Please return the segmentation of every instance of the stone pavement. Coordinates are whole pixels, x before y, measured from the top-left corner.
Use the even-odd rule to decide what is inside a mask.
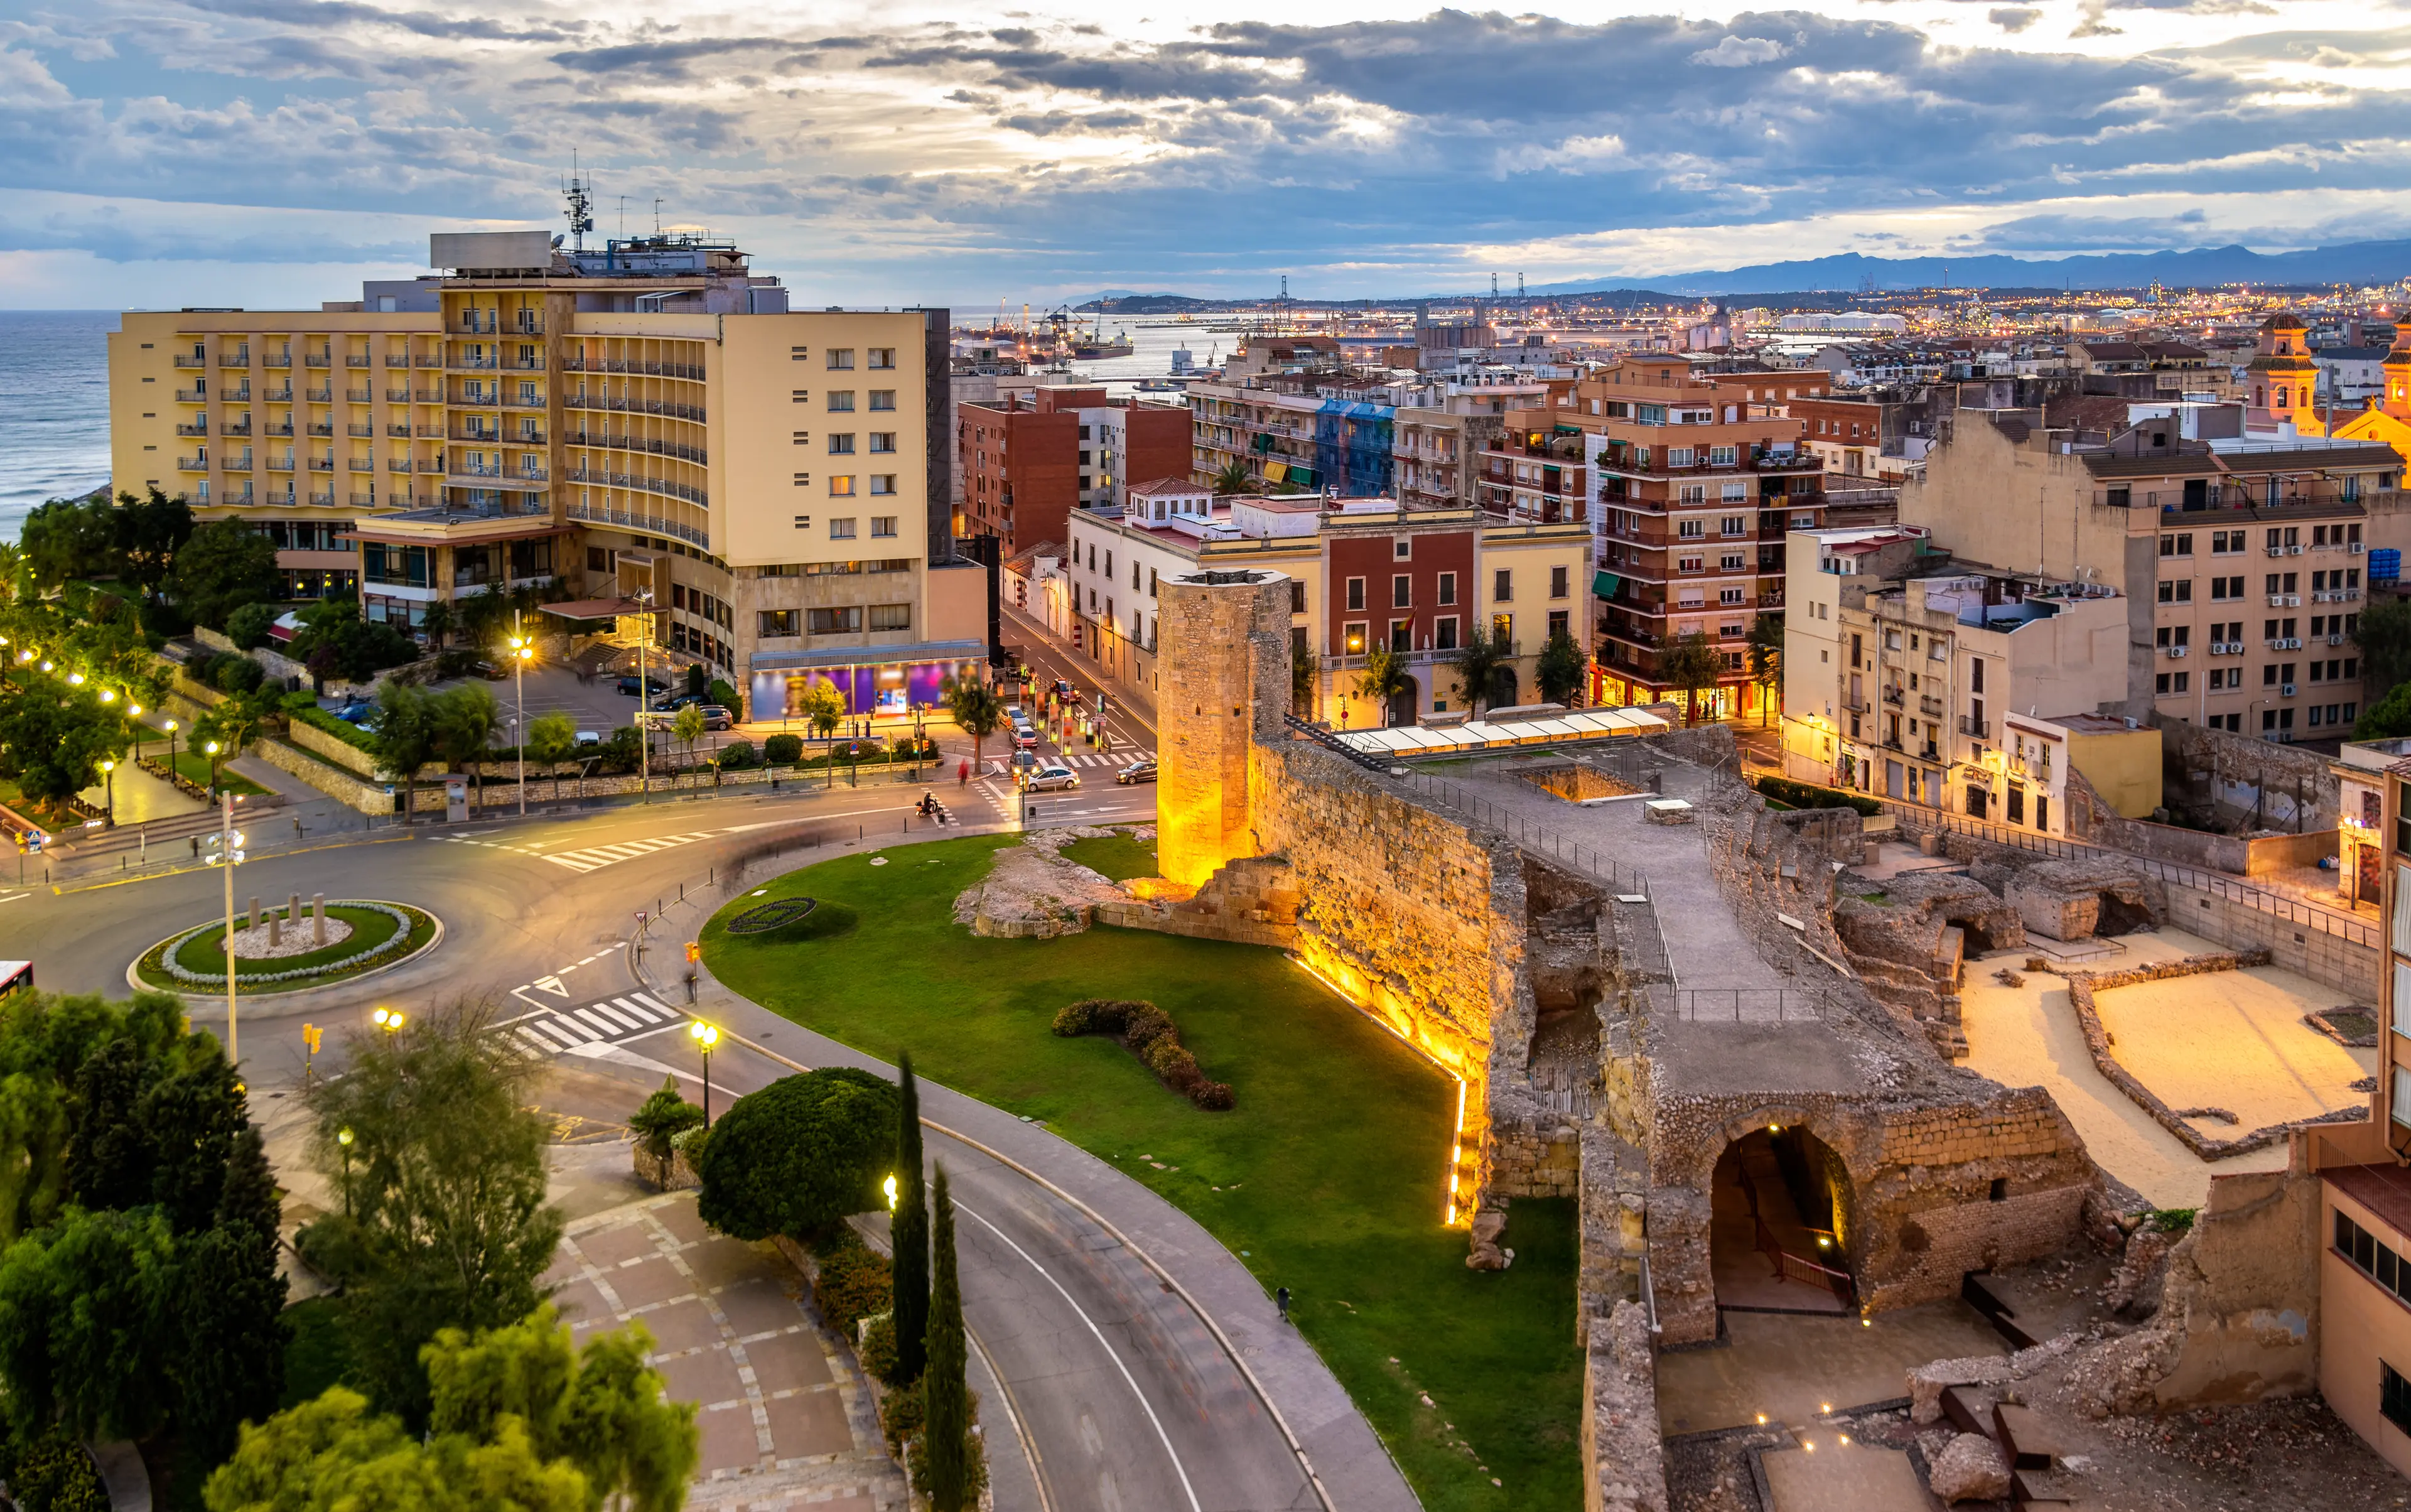
[[[650,1361],[665,1378],[669,1399],[697,1403],[702,1459],[686,1504],[691,1507],[750,1512],[809,1506],[816,1512],[890,1512],[906,1505],[902,1475],[884,1451],[869,1387],[841,1343],[819,1320],[803,1280],[774,1251],[712,1233],[698,1217],[692,1191],[650,1197],[572,1222],[546,1281],[559,1285],[555,1300],[577,1339],[640,1321],[655,1339]]]

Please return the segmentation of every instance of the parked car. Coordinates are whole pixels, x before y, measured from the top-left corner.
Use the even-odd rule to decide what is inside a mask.
[[[507,668],[488,658],[480,658],[475,662],[473,668],[476,675],[490,682],[508,681],[511,674]]]
[[[577,747],[600,746],[604,742],[605,738],[601,732],[586,729],[578,729],[574,736],[575,743]]]
[[[373,701],[355,700],[344,704],[333,712],[335,717],[349,723],[358,724],[374,713],[378,707]]]
[[[1039,768],[1027,781],[1027,786],[1030,791],[1067,790],[1075,789],[1080,785],[1078,775],[1070,768],[1059,765],[1049,765]]]
[[[622,697],[638,697],[640,683],[636,676],[621,676],[617,681],[617,690]],[[650,694],[657,695],[667,691],[667,684],[648,675],[643,682],[644,690]]]
[[[720,731],[732,729],[735,722],[732,711],[723,706],[706,704],[701,706],[707,731]]]
[[[1156,759],[1149,758],[1133,762],[1118,772],[1116,778],[1117,783],[1123,785],[1157,782],[1159,775],[1159,764]]]

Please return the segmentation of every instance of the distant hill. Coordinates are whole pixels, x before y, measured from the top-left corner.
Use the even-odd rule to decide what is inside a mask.
[[[1851,254],[1689,273],[1651,281],[1678,297],[1763,295],[1806,291],[1854,292],[1869,280],[1878,291],[1950,286],[1953,287],[2108,289],[2143,287],[2155,281],[2173,288],[2236,284],[2287,286],[2387,283],[2411,275],[2411,240],[2356,242],[2296,252],[2261,254],[2241,245],[2142,254],[2085,255],[2061,259],[2031,259],[2002,256],[1888,258]],[[1533,293],[1566,294],[1596,290],[1607,280],[1590,279],[1541,286]]]

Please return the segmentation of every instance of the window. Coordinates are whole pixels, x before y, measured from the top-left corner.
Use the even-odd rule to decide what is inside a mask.
[[[891,389],[883,390],[875,389],[869,391],[869,408],[872,411],[896,411],[896,391]]]
[[[1291,609],[1293,613],[1305,613],[1308,608],[1306,583],[1301,580],[1293,580],[1291,585]],[[1157,595],[1157,570],[1150,567],[1148,577],[1150,597]]]
[[[1729,537],[1747,536],[1748,532],[1748,521],[1746,516],[1724,516],[1720,523],[1720,530],[1722,535]]]
[[[869,450],[875,454],[894,453],[896,449],[896,433],[885,433],[874,432],[869,433]]]
[[[1570,610],[1551,610],[1548,616],[1549,637],[1552,640],[1559,637],[1570,634]]]
[[[831,390],[827,396],[827,409],[831,412],[852,413],[855,409],[855,392],[851,390]]]
[[[855,435],[851,433],[831,433],[827,438],[827,451],[833,455],[853,455],[855,450]],[[809,433],[796,433],[799,438],[806,436]]]
[[[762,638],[795,637],[798,632],[799,611],[793,609],[757,611],[757,635]]]
[[[1745,601],[1746,590],[1739,587],[1724,587],[1719,590],[1719,604],[1725,606],[1739,606]]]
[[[873,495],[894,495],[897,492],[897,475],[869,475],[869,492]]]
[[[1670,447],[1667,450],[1667,466],[1672,467],[1687,467],[1695,465],[1696,448],[1685,447]]]
[[[1393,608],[1407,608],[1412,606],[1411,579],[1410,575],[1400,574],[1393,577]]]
[[[873,347],[866,350],[866,367],[874,370],[893,370],[896,366],[896,352],[894,348],[883,348]]]
[[[868,628],[872,631],[906,631],[912,628],[911,605],[901,603],[869,606]]]
[[[1679,538],[1689,540],[1697,540],[1704,537],[1704,521],[1697,519],[1686,519],[1679,521],[1677,529]]]
[[[1494,600],[1499,602],[1509,602],[1512,597],[1512,569],[1502,569],[1496,570],[1494,578]]]
[[[1363,654],[1366,648],[1366,624],[1362,622],[1352,622],[1343,625],[1343,653],[1351,655]]]
[[[2190,580],[2174,581],[2161,581],[2158,585],[2158,601],[2162,603],[2191,603],[2193,584]]]
[[[1434,623],[1434,650],[1452,651],[1459,649],[1459,622],[1456,616],[1452,615],[1436,619]]]
[[[829,348],[826,355],[826,365],[828,370],[837,371],[852,370],[855,366],[855,352],[850,348]]]
[[[1450,606],[1456,603],[1456,574],[1452,571],[1439,574],[1437,603],[1442,606]]]
[[[801,404],[809,402],[811,391],[807,389],[796,389],[792,391],[792,398],[794,403]]]
[[[2401,1430],[2411,1432],[2411,1384],[2389,1364],[2381,1360],[2380,1402],[2381,1415]],[[2339,1214],[2339,1222],[2347,1221]]]
[[[828,534],[831,540],[855,538],[857,521],[855,517],[835,517],[828,521]]]
[[[2193,537],[2191,532],[2161,536],[2159,545],[2159,554],[2163,557],[2191,556],[2193,552]]]
[[[1719,570],[1726,573],[1738,573],[1746,570],[1746,558],[1738,553],[1726,553],[1720,557]],[[1561,596],[1556,594],[1551,596]]]
[[[1363,610],[1366,605],[1365,578],[1352,577],[1346,580],[1346,608],[1350,610]]]
[[[1411,558],[1411,537],[1398,537],[1394,542],[1394,560],[1404,561]]]
[[[861,628],[861,610],[859,606],[808,609],[808,626],[810,634],[820,635],[856,632]]]
[[[851,475],[833,475],[829,480],[829,493],[833,496],[846,497],[854,495],[855,479]]]
[[[1732,446],[1716,446],[1709,448],[1709,465],[1722,467],[1737,465],[1737,448]]]
[[[2211,596],[2214,601],[2225,601],[2239,600],[2244,597],[2244,579],[2241,576],[2211,579]]]
[[[1389,625],[1389,649],[1394,652],[1409,652],[1412,650],[1412,619],[1393,619]]]
[[[592,572],[605,572],[610,570],[610,556],[607,549],[597,547],[588,547],[587,551],[587,570]]]
[[[883,537],[894,537],[898,536],[898,517],[892,516],[871,517],[871,535],[874,538]]]
[[[1493,614],[1491,629],[1494,639],[1512,643],[1512,617],[1509,614]]]

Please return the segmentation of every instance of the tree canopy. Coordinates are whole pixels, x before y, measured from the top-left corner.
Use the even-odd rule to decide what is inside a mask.
[[[230,517],[201,526],[177,550],[166,581],[169,592],[197,624],[221,628],[234,610],[246,604],[278,598],[281,588],[273,542],[245,521]]]
[[[1587,658],[1571,634],[1561,630],[1553,635],[1536,661],[1535,677],[1542,700],[1571,705],[1582,690],[1588,672]]]
[[[1687,723],[1697,723],[1699,692],[1716,685],[1726,668],[1724,658],[1702,631],[1692,631],[1675,638],[1666,648],[1660,659],[1660,670],[1671,685],[1688,694]]]
[[[983,678],[949,676],[941,684],[942,700],[957,726],[974,740],[973,760],[976,765],[986,739],[1001,728],[1006,718],[1005,704],[992,684]]]
[[[698,1211],[708,1225],[749,1241],[779,1235],[802,1238],[825,1231],[851,1213],[882,1205],[881,1184],[895,1166],[898,1094],[893,1084],[866,1071],[838,1066],[791,1076],[738,1099],[720,1120],[703,1148]]]

